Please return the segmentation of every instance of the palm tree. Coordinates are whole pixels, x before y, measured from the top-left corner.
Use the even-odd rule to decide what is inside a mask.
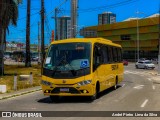
[[[6,32],[7,30],[9,34],[9,32],[8,27],[10,23],[15,26],[16,26],[17,22],[18,14],[18,4],[21,3],[21,0],[0,0],[0,75],[3,75],[4,68],[3,63],[4,65],[3,58],[4,48],[4,44],[6,41]]]

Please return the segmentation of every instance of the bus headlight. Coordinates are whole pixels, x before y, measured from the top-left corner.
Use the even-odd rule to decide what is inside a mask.
[[[85,81],[78,82],[77,85],[80,86],[86,85],[91,83],[91,80],[83,80]]]
[[[51,86],[53,84],[47,81],[41,80],[41,84],[48,86]]]

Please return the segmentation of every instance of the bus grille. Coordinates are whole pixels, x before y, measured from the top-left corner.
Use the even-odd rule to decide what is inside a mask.
[[[65,93],[78,94],[81,92],[76,89],[72,87],[70,87],[66,88],[70,90],[68,91],[62,91],[59,89],[63,89],[65,87],[58,87],[54,88],[51,92],[52,93]]]

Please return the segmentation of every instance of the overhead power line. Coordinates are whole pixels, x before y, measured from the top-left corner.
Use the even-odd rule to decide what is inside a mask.
[[[118,7],[129,4],[139,1],[140,0],[127,0],[123,1],[110,5],[101,6],[92,8],[82,9],[78,9],[78,13],[92,12],[98,11],[102,10],[107,9]],[[66,13],[70,13],[70,10],[66,10]],[[53,10],[52,12],[54,12]]]
[[[31,16],[32,16],[40,13],[41,12],[37,12],[30,15]],[[26,18],[27,17],[22,17],[24,18],[19,18],[18,21]]]
[[[122,2],[121,2],[110,5],[102,6],[93,8],[83,9],[79,9],[79,13],[91,12],[95,11],[99,11],[105,9],[113,8],[118,7],[129,4],[139,1],[140,0],[127,0]]]

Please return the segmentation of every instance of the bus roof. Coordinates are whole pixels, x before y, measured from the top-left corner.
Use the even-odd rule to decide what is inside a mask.
[[[102,43],[114,46],[121,47],[121,45],[114,43],[110,40],[102,38],[71,38],[62,40],[54,41],[50,44],[58,44],[65,43],[69,43],[73,42],[71,43],[76,42],[85,42],[98,43],[96,42],[101,43]]]

